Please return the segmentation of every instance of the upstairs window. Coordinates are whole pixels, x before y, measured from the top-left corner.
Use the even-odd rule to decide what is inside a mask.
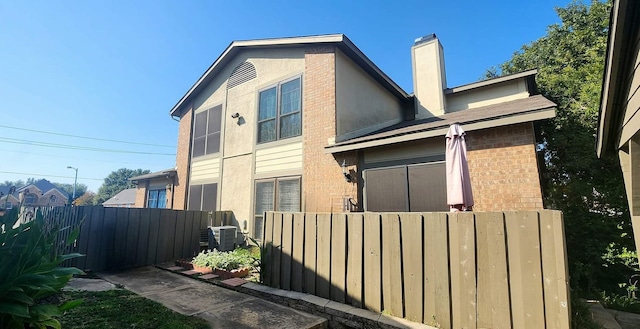
[[[221,115],[222,109],[222,105],[219,105],[208,110],[197,113],[194,121],[193,148],[192,155],[195,157],[211,154],[219,152],[220,148]]]
[[[301,77],[298,78],[280,83],[278,85],[260,92],[259,97],[258,139],[258,144],[301,135],[301,108]]]

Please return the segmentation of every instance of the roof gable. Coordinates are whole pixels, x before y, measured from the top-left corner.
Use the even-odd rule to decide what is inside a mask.
[[[298,47],[317,45],[332,45],[341,50],[369,74],[379,83],[397,97],[406,102],[410,102],[410,97],[405,91],[383,72],[369,59],[343,34],[331,34],[327,35],[267,39],[236,41],[232,42],[186,93],[174,106],[170,111],[170,116],[179,116],[187,103],[196,95],[241,51],[245,49],[262,48],[275,48]]]

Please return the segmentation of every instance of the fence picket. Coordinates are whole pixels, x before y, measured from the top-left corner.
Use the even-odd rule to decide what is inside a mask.
[[[509,293],[509,285],[507,263],[504,214],[497,213],[476,213],[477,255],[477,287],[478,293],[477,298],[478,302],[477,309],[477,327],[482,328],[511,328]]]
[[[305,220],[304,213],[293,213],[293,241],[291,281],[291,289],[298,292],[303,292],[303,279],[304,267],[303,263],[304,257],[304,234]]]
[[[329,299],[331,287],[330,285],[331,279],[330,277],[331,273],[331,220],[332,214],[328,213],[321,213],[317,215],[317,251],[316,256],[317,260],[316,293],[318,296]]]
[[[346,214],[335,214],[332,216],[331,231],[331,275],[331,287],[330,296],[332,300],[342,303],[345,303],[346,297],[346,268],[347,246],[347,237]]]
[[[281,280],[280,280],[282,289],[291,290],[291,275],[293,243],[294,236],[293,233],[293,213],[285,213],[282,217],[282,237],[281,260]]]
[[[352,213],[348,215],[347,222],[348,239],[347,262],[347,284],[346,288],[347,292],[347,303],[357,307],[362,307],[363,269],[363,214]]]
[[[400,230],[400,223],[398,213],[382,213],[382,266],[383,310],[397,317],[404,317],[402,293],[403,293],[402,280],[402,268]]]
[[[283,214],[279,212],[275,212],[273,219],[273,240],[272,261],[273,263],[271,275],[271,283],[273,287],[277,288],[281,288],[281,276],[282,244],[282,225],[283,220],[282,218]]]
[[[547,328],[568,328],[570,321],[569,313],[570,315],[569,285],[566,252],[561,252],[566,249],[564,238],[564,229],[562,213],[558,211],[546,211],[540,213],[540,223],[541,249],[544,290],[544,303]]]
[[[316,282],[317,260],[316,254],[317,248],[317,218],[315,213],[306,213],[305,216],[304,263],[304,276],[303,291],[307,293],[314,294],[316,293]]]
[[[449,249],[448,232],[449,220],[446,213],[424,213],[423,237],[425,237],[424,248],[424,305],[423,322],[427,324],[445,329],[452,328],[451,319],[451,296],[449,288],[450,284],[450,265],[448,249]]]
[[[364,220],[364,305],[366,308],[376,312],[382,312],[382,298],[381,275],[381,242],[380,215],[376,213],[365,213]]]
[[[175,215],[175,229],[173,245],[173,257],[170,259],[179,259],[184,258],[189,256],[183,253],[183,243],[185,239],[185,223],[186,213],[182,211],[174,211]]]
[[[138,251],[138,242],[140,234],[140,229],[141,209],[138,208],[128,209],[128,226],[126,234],[126,238],[125,253],[123,268],[131,268],[136,266],[137,257]]]
[[[422,232],[423,234],[422,221],[422,215],[418,213],[401,214],[400,220],[402,236],[402,248],[403,274],[403,285],[405,300],[405,308],[406,318],[412,321],[423,323],[423,300],[422,296],[423,290],[423,267],[422,263],[423,257]]]
[[[513,328],[541,328],[545,327],[540,250],[538,214],[534,212],[506,212],[505,217],[507,232],[509,278],[510,282]]]
[[[475,236],[474,221],[473,213],[453,213],[449,215],[449,226],[451,270],[452,328],[476,328],[476,303],[477,299],[476,282]]]
[[[116,222],[113,239],[113,250],[110,268],[114,268],[119,269],[125,268],[126,256],[127,239],[127,235],[129,220],[128,215],[130,211],[125,208],[116,208]]]
[[[275,214],[272,212],[267,212],[264,216],[264,229],[263,244],[266,254],[266,261],[260,266],[264,266],[264,269],[260,269],[263,273],[263,280],[265,284],[271,286],[273,282],[272,280],[273,264],[273,254],[275,249],[273,243],[273,233],[274,227],[273,223]]]

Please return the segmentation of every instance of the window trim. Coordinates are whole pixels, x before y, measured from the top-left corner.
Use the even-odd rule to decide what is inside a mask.
[[[197,158],[199,159],[208,156],[218,154],[221,152],[222,138],[222,133],[224,122],[224,114],[223,116],[224,107],[222,103],[209,107],[204,110],[194,111],[193,114],[192,130],[191,143],[191,147],[190,154],[191,158]],[[220,130],[216,132],[209,133],[209,128],[210,114],[212,110],[220,106]],[[196,137],[195,135],[197,120],[197,115],[203,113],[207,113],[206,117],[205,134],[202,136]],[[207,153],[207,149],[208,137],[217,133],[220,137],[219,138],[218,152]],[[195,145],[196,138],[204,138],[205,141],[204,146],[204,154],[198,155],[194,155]]]
[[[207,183],[189,183],[187,190],[187,201],[185,207],[186,210],[211,211],[218,211],[219,207],[220,190],[220,186],[219,182],[211,182]],[[203,206],[204,195],[204,188],[208,185],[215,185],[216,194],[214,210],[202,210]],[[199,203],[200,205],[199,209],[190,209],[189,207],[192,200],[192,196],[191,189],[194,186],[200,186],[200,199]]]
[[[302,114],[303,110],[303,79],[302,74],[300,74],[268,85],[262,88],[258,89],[256,103],[257,108],[256,115],[257,119],[256,130],[256,144],[259,145],[281,141],[302,136],[303,132],[302,120],[303,120]],[[287,113],[283,116],[280,112],[281,112],[282,97],[281,96],[282,85],[295,80],[300,79],[299,87],[300,85],[300,102],[299,100],[300,107],[298,111]],[[274,118],[270,119],[260,120],[260,94],[272,88],[276,88],[276,114]],[[281,118],[297,114],[295,113],[300,113],[300,134],[298,135],[281,138],[280,136],[281,130],[281,123],[280,125]],[[260,123],[266,122],[271,120],[275,120],[276,127],[275,130],[275,139],[268,141],[260,141]]]
[[[166,205],[167,203],[166,196],[167,198],[166,189],[148,189],[147,192],[146,208],[167,209]],[[155,191],[156,203],[156,207],[150,207],[151,193]],[[157,207],[161,199],[160,198],[160,192],[164,190],[164,200],[165,206],[161,208],[162,207]]]
[[[256,214],[256,204],[257,198],[256,193],[258,184],[261,183],[271,182],[273,185],[273,208],[275,209],[269,211],[278,211],[278,198],[279,194],[278,187],[278,182],[281,181],[296,180],[299,184],[299,193],[298,197],[299,205],[299,210],[297,211],[302,211],[302,175],[297,175],[295,176],[286,176],[258,179],[254,179],[254,185],[252,205],[252,221],[253,237],[259,240],[257,235],[256,224],[256,218],[261,217],[263,221],[263,229],[264,227],[264,214]],[[259,235],[264,238],[262,231]]]

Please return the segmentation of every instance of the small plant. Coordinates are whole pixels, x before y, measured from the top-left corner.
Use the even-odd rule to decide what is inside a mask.
[[[259,281],[264,283],[266,272],[266,268],[265,264],[267,264],[269,256],[268,251],[268,247],[260,245],[260,243],[253,238],[249,237],[248,238],[251,242],[259,251],[258,257],[254,257],[254,269],[258,270],[259,274]]]
[[[63,312],[80,304],[81,301],[69,301],[59,305],[51,304],[46,298],[56,294],[65,286],[74,274],[84,274],[80,269],[60,266],[63,261],[82,255],[76,254],[59,255],[56,251],[56,235],[61,230],[57,227],[48,227],[44,220],[40,211],[35,211],[35,219],[14,226],[19,217],[18,208],[14,208],[0,217],[0,328],[43,328],[61,328],[60,322],[55,317],[60,316]],[[79,229],[72,232],[67,240],[67,246],[77,238]]]
[[[198,266],[229,271],[237,269],[250,268],[254,263],[254,259],[249,252],[242,248],[238,248],[229,252],[222,252],[215,249],[201,252],[197,256],[193,258],[192,263],[193,264]]]

